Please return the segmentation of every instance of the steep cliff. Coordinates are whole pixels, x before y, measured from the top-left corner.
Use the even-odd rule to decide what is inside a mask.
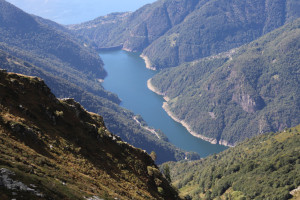
[[[176,193],[159,171],[150,156],[142,150],[129,145],[108,131],[105,126],[102,117],[96,114],[88,112],[78,103],[71,99],[57,99],[41,79],[7,72],[0,70],[0,183],[1,199],[10,199],[14,198],[27,199],[89,199],[103,198],[108,199],[112,198],[123,199],[178,199]]]

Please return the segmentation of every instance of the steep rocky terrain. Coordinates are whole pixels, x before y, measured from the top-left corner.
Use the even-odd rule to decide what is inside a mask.
[[[276,200],[291,199],[299,199],[300,195],[299,191],[300,185],[300,150],[299,146],[300,140],[300,125],[293,128],[277,133],[270,133],[253,138],[223,152],[198,161],[191,161],[193,162],[184,161],[176,163],[167,163],[170,169],[173,184],[179,188],[180,194],[194,200],[203,199],[207,200],[214,199],[272,199]]]
[[[0,74],[0,194],[0,200],[13,199],[84,199],[88,198],[93,199],[101,198],[108,199],[178,199],[176,193],[159,171],[150,156],[142,150],[132,147],[108,131],[105,126],[102,117],[96,114],[88,112],[78,103],[71,99],[56,99],[42,79],[6,72],[1,69]]]
[[[137,147],[144,149],[149,153],[156,150],[158,163],[167,161],[184,159],[186,153],[165,140],[159,139],[151,132],[141,127],[134,119],[133,113],[119,106],[120,100],[116,95],[103,89],[98,79],[103,78],[106,73],[102,67],[103,63],[96,52],[88,48],[88,42],[83,44],[84,40],[71,35],[67,29],[54,22],[30,15],[24,12],[3,0],[0,0],[0,49],[1,67],[9,71],[43,78],[54,94],[59,98],[72,97],[88,110],[100,114],[104,119],[109,130],[119,135],[125,141]],[[162,134],[161,138],[165,138]]]
[[[282,130],[287,127],[295,126],[300,123],[300,72],[300,59],[299,55],[300,45],[300,18],[292,23],[286,25],[249,44],[225,54],[191,62],[177,67],[168,69],[161,72],[154,77],[151,82],[159,92],[169,97],[168,106],[164,107],[171,111],[176,117],[190,125],[191,130],[201,135],[211,138],[214,142],[233,145],[247,138],[266,132]]]
[[[97,48],[120,47],[127,50],[142,52],[144,56],[148,57],[153,68],[157,68],[173,67],[186,62],[220,53],[250,42],[271,31],[299,17],[300,2],[296,0],[276,0],[272,1],[266,0],[261,1],[211,0],[160,0],[152,4],[147,5],[132,13],[122,13],[114,14],[99,18],[89,22],[77,25],[67,27],[78,35],[88,38],[94,42]]]

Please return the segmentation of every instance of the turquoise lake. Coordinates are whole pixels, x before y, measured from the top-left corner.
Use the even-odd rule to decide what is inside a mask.
[[[211,154],[220,152],[226,149],[227,147],[220,145],[215,145],[193,136],[179,123],[175,122],[171,117],[169,117],[162,107],[164,100],[162,97],[154,93],[147,88],[147,80],[153,77],[158,72],[147,69],[145,66],[144,60],[140,58],[138,53],[133,53],[120,50],[112,51],[101,52],[100,55],[105,65],[104,67],[108,74],[103,83],[105,89],[117,94],[122,101],[121,106],[130,110],[137,114],[141,115],[148,124],[151,127],[162,130],[172,144],[180,148],[189,151],[193,151],[199,153],[201,157],[205,157]]]
[[[131,53],[119,50],[99,53],[105,64],[105,69],[109,73],[103,84],[106,89],[117,94],[122,101],[121,105],[137,114],[141,115],[150,127],[162,130],[168,138],[170,142],[178,147],[188,151],[194,151],[199,153],[202,158],[210,154],[217,153],[227,148],[223,146],[210,144],[210,143],[194,137],[181,125],[168,116],[162,108],[162,104],[164,100],[162,97],[154,93],[147,88],[147,80],[154,76],[157,72],[146,69],[144,61],[137,53]],[[49,1],[31,0],[7,0],[27,12],[64,24],[68,24],[79,23],[112,12],[119,11],[133,11],[146,4],[154,2],[156,0],[130,0],[126,1],[116,0],[109,1],[101,0],[89,0],[85,1],[77,0],[68,0],[64,1],[56,0]]]

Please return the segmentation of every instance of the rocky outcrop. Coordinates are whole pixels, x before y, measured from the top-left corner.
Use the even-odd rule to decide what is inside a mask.
[[[249,113],[253,113],[257,111],[258,110],[262,109],[265,105],[264,101],[263,100],[260,96],[255,97],[251,97],[249,94],[242,92],[240,93],[234,93],[232,99],[233,101],[237,103],[241,106],[243,110]]]
[[[173,200],[180,199],[177,193],[160,172],[152,159],[145,151],[136,148],[124,142],[117,136],[108,131],[101,116],[87,111],[77,102],[73,99],[56,99],[49,89],[41,79],[7,72],[0,70],[0,165],[6,169],[0,169],[0,186],[4,186],[4,191],[1,187],[1,200],[11,199],[11,191],[14,192],[14,197],[22,199],[34,199],[33,194],[39,199],[104,199],[108,198],[121,199],[146,199]],[[156,173],[149,173],[149,168]]]
[[[15,173],[5,168],[1,168],[0,171],[0,187],[4,187],[9,190],[11,190],[14,196],[18,196],[18,192],[23,192],[32,193],[34,196],[43,198],[44,196],[45,195],[39,192],[39,191],[34,188],[38,187],[33,184],[30,185],[30,187],[23,183],[17,180],[14,180]]]

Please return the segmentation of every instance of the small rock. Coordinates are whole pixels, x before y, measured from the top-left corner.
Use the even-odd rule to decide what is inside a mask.
[[[17,195],[16,191],[25,191],[30,192],[40,197],[44,197],[44,195],[40,193],[34,189],[33,189],[29,187],[23,183],[19,181],[15,180],[14,180],[10,177],[15,175],[15,173],[7,169],[3,168],[1,168],[0,171],[0,186],[4,186],[6,188],[10,190],[11,190],[15,191],[12,193],[14,196]],[[35,186],[32,183],[30,186],[32,185]]]
[[[95,196],[88,198],[87,197],[84,199],[89,200],[105,200],[103,199],[102,199],[97,196]]]

